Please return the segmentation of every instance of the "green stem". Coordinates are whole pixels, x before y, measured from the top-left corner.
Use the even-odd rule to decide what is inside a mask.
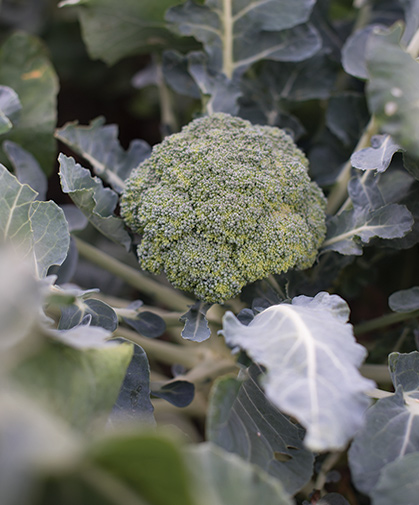
[[[114,338],[122,337],[142,347],[149,357],[167,364],[179,364],[189,369],[194,367],[203,361],[204,357],[204,350],[188,348],[160,340],[144,337],[133,331],[122,327],[119,327],[114,333]]]
[[[419,309],[414,311],[401,313],[397,312],[389,314],[358,324],[354,326],[354,334],[357,336],[398,323],[419,317]]]
[[[178,311],[186,312],[188,307],[194,302],[173,289],[162,285],[133,268],[123,263],[77,237],[73,236],[75,240],[79,253],[85,258],[100,267],[112,273],[122,279],[128,284],[134,287],[143,293],[149,295],[159,302],[173,310]]]
[[[233,62],[233,27],[232,4],[232,0],[224,0],[223,3],[223,39],[222,41],[223,45],[223,72],[230,80],[232,77],[234,67]]]
[[[407,52],[415,59],[417,58],[419,51],[419,28],[415,33],[410,42],[407,48]]]
[[[157,71],[157,85],[159,96],[160,106],[161,124],[165,127],[172,133],[178,131],[178,125],[173,111],[171,98],[169,90],[165,82],[162,70],[162,65],[157,56],[155,58],[155,63]]]
[[[328,197],[327,213],[333,215],[343,203],[343,208],[346,208],[350,204],[350,199],[347,199],[347,186],[351,176],[352,166],[350,158],[344,166],[333,188]],[[378,133],[378,126],[375,120],[374,116],[372,116],[363,134],[355,148],[354,152],[369,146],[370,145],[371,137]]]
[[[364,364],[360,367],[360,371],[363,376],[369,379],[373,380],[377,383],[391,383],[391,379],[389,371],[387,365],[375,364]]]

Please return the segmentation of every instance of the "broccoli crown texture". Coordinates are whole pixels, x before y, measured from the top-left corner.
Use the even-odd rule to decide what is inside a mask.
[[[179,133],[169,136],[153,149],[151,156],[136,168],[128,180],[121,202],[122,216],[129,227],[143,236],[138,249],[139,262],[142,268],[153,273],[165,272],[169,281],[177,288],[194,293],[199,299],[220,303],[238,294],[245,285],[274,273],[280,273],[292,268],[306,268],[312,265],[325,234],[325,198],[320,188],[307,175],[308,161],[285,132],[275,127],[253,125],[248,121],[222,113],[217,113],[193,121]]]

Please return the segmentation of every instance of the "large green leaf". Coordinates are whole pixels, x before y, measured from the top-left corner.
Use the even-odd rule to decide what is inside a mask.
[[[321,292],[314,298],[299,296],[293,299],[293,304],[284,303],[272,306],[257,315],[248,326],[244,326],[230,311],[226,313],[223,320],[223,333],[228,344],[233,347],[240,347],[257,363],[266,368],[266,374],[262,381],[268,399],[282,411],[296,418],[306,429],[305,446],[315,451],[344,448],[354,434],[363,424],[364,414],[369,402],[364,392],[373,387],[375,383],[362,377],[357,369],[365,358],[366,350],[355,342],[351,326],[348,322],[349,308],[339,296]]]
[[[88,458],[95,467],[104,471],[104,480],[108,474],[119,483],[129,489],[134,496],[138,497],[138,505],[197,505],[202,503],[193,499],[190,489],[191,483],[183,455],[180,450],[179,445],[169,438],[153,432],[151,433],[144,432],[130,435],[121,435],[106,439],[93,446],[88,453]],[[107,485],[103,482],[104,495],[106,496]],[[121,498],[121,502],[115,502],[122,505],[128,503]]]
[[[73,158],[60,154],[59,156],[61,185],[64,192],[69,194],[74,203],[100,232],[111,240],[122,245],[128,250],[131,240],[122,220],[113,213],[118,202],[118,197],[116,193],[109,188],[105,188],[98,177],[92,177],[89,171],[76,162]]]
[[[77,122],[69,123],[56,131],[56,137],[69,146],[91,164],[95,174],[109,183],[115,191],[120,192],[124,189],[124,182],[129,176],[132,170],[150,154],[151,150],[150,146],[144,141],[138,140],[133,141],[127,151],[123,150],[118,140],[118,127],[115,125],[104,125],[105,121],[103,117],[99,117],[91,122],[89,126],[80,126]]]
[[[419,145],[417,141],[419,137],[419,89],[417,85],[419,78],[419,63],[400,47],[399,42],[402,30],[401,26],[397,26],[392,32],[376,33],[369,38],[367,45],[367,65],[369,77],[367,88],[367,95],[370,109],[374,114],[382,131],[391,135],[398,144],[407,151],[409,155],[419,159]]]
[[[279,481],[273,478],[257,467],[250,464],[234,454],[228,453],[213,445],[208,443],[189,448],[186,452],[188,465],[191,476],[191,485],[194,489],[198,505],[230,505],[234,504],[247,505],[292,505],[292,501],[281,485]]]
[[[179,4],[183,0],[120,0],[116,2],[112,0],[63,0],[58,6],[77,6],[84,40],[91,57],[101,59],[110,65],[127,56],[170,48],[179,44],[178,38],[166,28],[166,24],[164,20],[164,13],[169,7]]]
[[[13,380],[29,395],[40,402],[45,408],[80,430],[86,430],[95,426],[98,421],[103,423],[109,414],[116,399],[133,352],[131,345],[125,344],[99,349],[79,350],[53,342],[46,344],[36,353],[20,363],[13,372]]]
[[[69,245],[69,235],[67,223],[62,210],[53,201],[43,202],[35,200],[37,193],[25,184],[21,184],[4,166],[0,165],[0,233],[3,240],[11,242],[28,256],[33,257],[39,277],[44,277],[51,265],[60,265],[66,257]]]
[[[244,459],[259,466],[271,475],[279,480],[288,493],[293,494],[300,490],[311,477],[313,472],[314,455],[303,446],[303,430],[268,401],[259,383],[260,375],[260,368],[253,364],[247,371],[242,381],[231,377],[223,377],[216,382],[213,389],[207,419],[207,439],[227,451],[236,453]]]
[[[22,108],[17,122],[13,124],[13,128],[2,138],[12,140],[33,154],[45,172],[50,173],[52,169],[56,154],[56,144],[53,134],[56,123],[58,83],[58,79],[49,59],[45,48],[39,39],[18,31],[5,41],[0,50],[0,82],[14,90],[18,95]]]
[[[419,389],[419,382],[417,372],[419,368],[419,351],[408,354],[394,353],[390,355],[389,362],[393,382],[396,388],[396,394],[378,400],[367,412],[365,425],[356,435],[349,452],[349,460],[352,476],[357,487],[364,493],[370,493],[376,485],[385,466],[391,462],[399,459],[410,453],[419,452],[419,411],[418,407]]]
[[[414,505],[418,504],[419,488],[418,470],[419,466],[419,452],[415,452],[407,455],[385,466],[376,487],[371,492],[372,501],[373,505]]]
[[[314,4],[314,0],[207,0],[203,6],[191,0],[187,0],[184,4],[172,8],[167,12],[166,19],[173,24],[173,29],[183,35],[191,35],[204,44],[211,69],[223,72],[229,79],[235,74],[241,74],[254,63],[262,59],[270,59],[280,61],[300,61],[308,58],[320,48],[321,42],[316,30],[309,25],[303,24],[308,20]]]

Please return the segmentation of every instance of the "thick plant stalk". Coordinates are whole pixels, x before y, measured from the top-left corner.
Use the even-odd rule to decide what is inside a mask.
[[[128,284],[134,287],[143,293],[151,296],[156,300],[172,310],[186,312],[189,305],[193,304],[193,300],[188,298],[171,288],[160,284],[137,270],[119,261],[93,246],[76,237],[74,237],[79,252],[82,256],[98,266],[112,273],[122,279]]]

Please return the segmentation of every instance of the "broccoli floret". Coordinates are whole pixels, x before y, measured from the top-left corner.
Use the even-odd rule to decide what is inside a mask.
[[[275,127],[253,125],[247,121],[221,112],[192,121],[179,133],[169,136],[153,149],[151,156],[136,168],[128,180],[121,201],[121,213],[128,226],[143,237],[137,250],[141,268],[156,274],[164,271],[168,279],[175,287],[195,294],[199,299],[220,303],[238,294],[245,285],[274,273],[284,272],[291,268],[308,268],[313,264],[319,247],[325,236],[325,199],[321,189],[308,177],[308,160],[285,132]]]

